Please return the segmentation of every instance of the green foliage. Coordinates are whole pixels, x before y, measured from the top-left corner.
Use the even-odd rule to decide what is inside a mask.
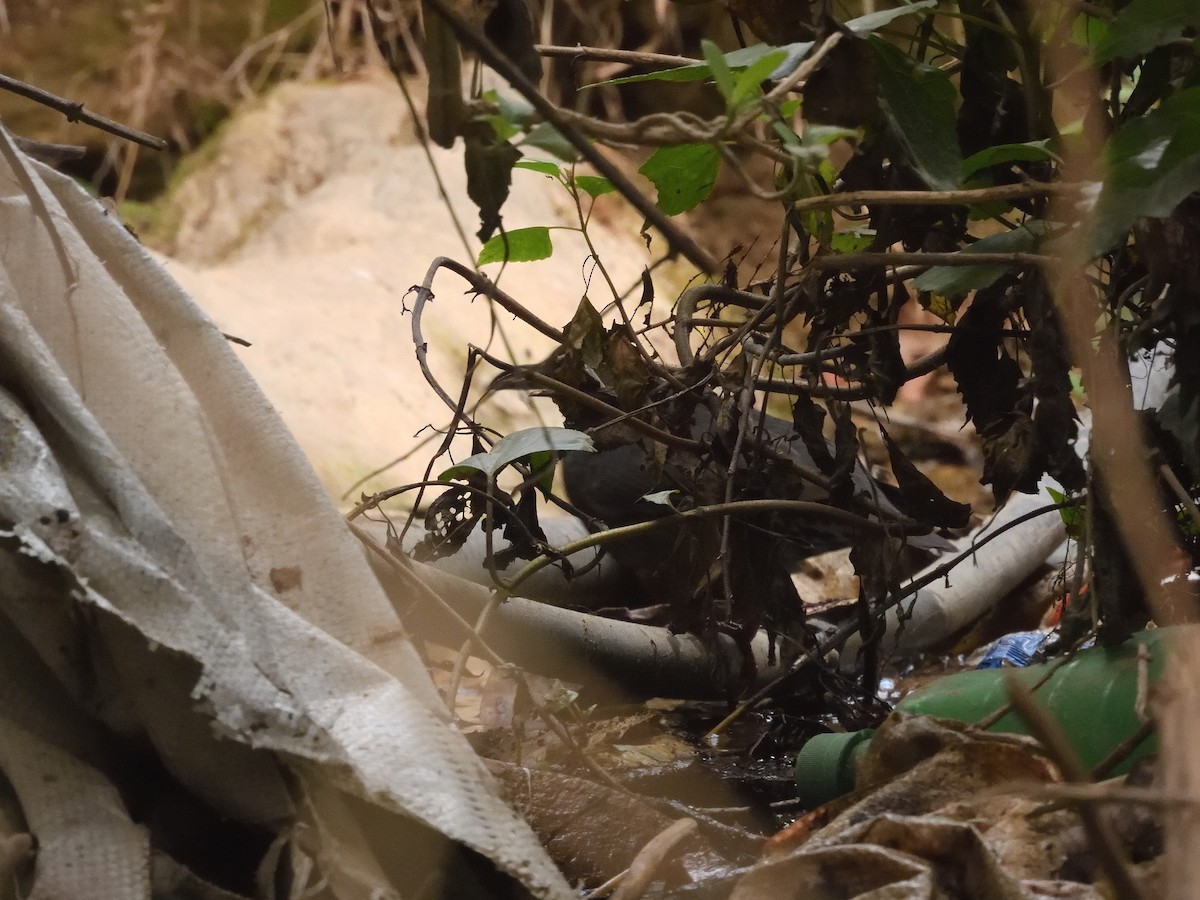
[[[601,176],[587,175],[578,175],[573,178],[575,186],[586,193],[594,199],[600,196],[614,192],[616,188],[610,180]]]
[[[1194,0],[1132,0],[1119,14],[1094,48],[1093,59],[1096,64],[1107,63],[1118,58],[1135,59],[1162,45],[1181,39],[1187,29],[1200,26],[1200,5]]]
[[[858,230],[843,231],[832,235],[830,242],[830,248],[837,253],[854,253],[868,250],[875,240],[877,232],[872,229],[856,229]]]
[[[1080,371],[1090,374],[1094,347],[1128,353],[1166,343],[1174,349],[1175,384],[1153,423],[1161,457],[1193,495],[1200,491],[1200,166],[1200,3],[1195,0],[1101,0],[1083,5],[921,0],[838,23],[800,8],[822,5],[729,1],[724,5],[763,42],[731,50],[706,40],[690,50],[694,64],[606,81],[606,100],[629,96],[610,89],[646,82],[708,82],[698,91],[658,92],[643,122],[594,122],[575,114],[563,118],[595,138],[648,153],[639,171],[656,190],[658,210],[675,217],[708,200],[723,164],[761,196],[780,200],[780,219],[755,233],[739,233],[721,284],[699,285],[672,321],[649,315],[655,288],[647,278],[636,310],[614,291],[602,314],[588,303],[565,330],[550,380],[573,389],[555,397],[563,416],[614,442],[641,441],[649,467],[688,471],[636,499],[659,515],[712,502],[683,487],[708,460],[759,443],[731,407],[745,384],[793,413],[777,437],[803,447],[831,486],[830,502],[850,512],[848,481],[858,449],[854,424],[829,399],[891,404],[903,384],[942,359],[982,440],[983,479],[1001,501],[1014,491],[1037,492],[1048,475],[1063,486],[1054,499],[1084,499],[1091,482],[1077,451]],[[490,129],[479,144],[501,160],[481,167],[489,198],[500,194],[515,146],[553,145],[554,130],[499,98],[479,121]],[[891,442],[886,443],[906,515],[929,527],[962,517]],[[745,575],[762,567],[732,558],[722,559],[741,574],[722,580],[728,609],[701,609],[697,621],[746,624],[766,614],[754,598],[772,588]],[[564,150],[557,161],[525,160],[514,165],[557,180],[583,208],[599,197],[631,186],[573,169],[574,153]],[[912,298],[949,326],[949,344],[919,365],[905,362],[899,339]],[[492,236],[478,262],[541,259],[552,251],[548,227]],[[788,240],[785,271],[738,271],[739,251],[750,245],[768,267],[783,232]],[[756,475],[718,466],[714,497],[737,498]],[[667,257],[684,254],[706,268],[720,269],[659,220]],[[1075,504],[1062,517],[1074,535],[1098,519]],[[719,441],[687,430],[701,408],[713,418]],[[817,420],[828,412],[836,426],[836,446],[827,447]],[[763,534],[786,535],[783,517],[754,523]],[[474,461],[476,482],[498,464],[486,453]],[[613,420],[579,397],[579,390],[603,397]],[[1191,524],[1177,530],[1198,559],[1200,543]],[[1095,346],[1066,338],[1095,323]],[[702,96],[695,108],[673,108],[671,97]],[[662,358],[672,338],[680,364]],[[1175,509],[1179,498],[1163,495],[1161,509]],[[700,455],[681,467],[680,450]],[[684,584],[689,603],[704,593]],[[1076,240],[1091,257],[1074,259]]]
[[[535,472],[547,466],[556,454],[574,451],[594,452],[595,448],[591,438],[581,432],[566,428],[545,426],[525,429],[514,432],[500,439],[490,451],[473,455],[440,473],[439,480],[468,479],[476,473],[482,473],[492,480],[505,468],[517,462],[526,461]]]
[[[952,190],[961,184],[963,164],[956,131],[956,91],[948,75],[938,68],[913,60],[893,45],[879,38],[872,38],[870,43],[878,61],[879,99],[894,136],[905,149],[911,163],[930,188],[937,190]]]
[[[919,0],[919,2],[903,5],[890,9],[882,10],[849,20],[845,24],[846,30],[859,35],[867,35],[875,32],[891,24],[899,18],[934,9],[937,5],[937,0]]]
[[[620,85],[658,81],[683,83],[710,79],[717,83],[724,96],[731,97],[733,84],[732,74],[754,71],[749,81],[780,80],[796,69],[815,45],[813,41],[801,41],[777,46],[760,43],[722,54],[709,42],[713,49],[704,51],[705,62],[643,74],[620,77],[587,85],[592,88],[611,85]],[[937,7],[936,0],[921,0],[919,2],[858,17],[847,21],[844,26],[851,33],[864,36],[886,27],[898,19]],[[776,60],[775,65],[768,67],[762,61],[768,58]]]
[[[1125,124],[1108,140],[1104,155],[1107,173],[1094,213],[1096,225],[1094,247],[1098,254],[1106,251],[1122,240],[1136,220],[1142,217],[1168,217],[1180,202],[1200,187],[1200,85],[1176,93],[1164,100],[1160,107]]]
[[[548,258],[552,255],[553,249],[548,226],[532,226],[496,234],[483,245],[477,259],[477,265],[481,266],[497,262],[529,262]]]
[[[658,148],[638,171],[653,183],[658,192],[658,206],[668,215],[675,215],[690,210],[709,196],[715,183],[720,164],[720,156],[715,148],[707,144],[685,144]]]
[[[943,296],[960,298],[973,291],[988,287],[1004,276],[1009,269],[1007,265],[980,265],[976,266],[934,266],[912,280],[913,287],[920,291],[927,291]],[[1046,223],[1035,220],[1015,229],[983,238],[960,252],[964,254],[989,254],[1033,252],[1046,231]]]
[[[1078,539],[1083,536],[1083,531],[1086,520],[1082,507],[1077,503],[1073,505],[1063,506],[1059,511],[1060,516],[1067,529],[1068,536]],[[1046,491],[1051,500],[1057,504],[1065,504],[1069,499],[1066,494],[1051,487],[1047,487]]]
[[[476,259],[476,266],[499,262],[531,262],[549,258],[554,253],[549,226],[532,226],[510,231],[501,231],[486,240]],[[552,178],[564,186],[578,202],[579,191],[594,199],[613,192],[617,189],[607,178],[593,175],[575,175],[571,166],[565,172],[562,164],[545,160],[521,159],[512,164],[512,169],[530,171]],[[561,226],[565,230],[576,230]]]
[[[1016,144],[1001,144],[986,148],[973,154],[962,162],[961,176],[965,181],[982,170],[994,166],[1009,163],[1047,161],[1057,159],[1049,148],[1049,140],[1042,140]]]

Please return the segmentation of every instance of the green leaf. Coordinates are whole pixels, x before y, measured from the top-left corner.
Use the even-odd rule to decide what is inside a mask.
[[[520,158],[520,153],[508,142],[495,143],[483,136],[468,134],[465,139],[464,165],[466,170],[468,195],[479,209],[480,228],[476,235],[485,242],[495,234],[501,223],[500,211],[509,194],[512,168]]]
[[[492,478],[506,466],[519,460],[543,453],[560,453],[572,451],[594,452],[595,448],[591,438],[582,432],[561,427],[543,427],[539,426],[521,430],[501,438],[490,451],[469,457],[443,472],[438,479],[442,481],[469,477],[479,471]]]
[[[501,117],[506,121],[519,126],[525,126],[530,124],[536,119],[536,110],[529,102],[519,95],[506,93],[502,94],[494,89],[483,92],[482,99],[486,102],[495,104]]]
[[[822,162],[828,159],[830,145],[839,140],[845,139],[857,142],[863,138],[863,129],[850,129],[839,126],[814,123],[805,123],[802,139],[798,141],[785,139],[783,149],[805,163]]]
[[[767,54],[743,70],[736,76],[735,84],[729,103],[731,109],[738,110],[760,95],[762,82],[770,78],[786,55],[782,50]]]
[[[1077,538],[1085,524],[1084,510],[1078,505],[1060,508],[1060,516],[1070,535]],[[1047,486],[1046,490],[1052,501],[1057,504],[1066,502],[1068,498],[1066,494],[1053,488]]]
[[[822,247],[829,246],[832,240],[833,230],[833,217],[831,212],[827,210],[803,210],[801,214],[801,220],[807,232],[815,238]]]
[[[497,141],[502,141],[506,142],[515,136],[521,133],[521,129],[502,117],[497,115],[480,115],[476,119],[490,125]]]
[[[876,54],[880,101],[894,136],[904,147],[910,162],[929,187],[936,190],[954,190],[961,184],[962,159],[957,137],[955,101],[956,91],[948,75],[937,68],[913,61],[897,48],[873,35],[869,40]]]
[[[1094,49],[1093,60],[1097,66],[1117,58],[1136,59],[1157,47],[1183,37],[1185,30],[1200,25],[1200,5],[1194,0],[1132,0],[1118,15]]]
[[[770,80],[777,81],[782,80],[795,71],[813,48],[815,42],[798,42],[782,46],[779,50],[785,51],[785,56],[776,69],[770,76]]]
[[[529,170],[545,175],[557,178],[561,176],[561,168],[558,164],[553,162],[530,159],[522,159],[514,165],[514,168]]]
[[[712,76],[707,64],[694,64],[648,73],[618,77],[613,79],[581,85],[579,89],[583,90],[605,86],[614,86],[657,81],[675,83],[685,83],[704,80]]]
[[[913,279],[913,287],[919,291],[927,291],[946,297],[960,297],[973,290],[979,290],[992,284],[1010,270],[1009,265],[980,265],[976,266],[935,266]],[[1033,250],[1048,228],[1043,220],[1034,220],[1018,228],[981,239],[967,249],[960,251],[960,255],[1028,252]]]
[[[669,507],[674,509],[673,496],[681,492],[674,489],[670,489],[651,493],[645,495],[639,499],[652,503]]]
[[[786,120],[792,119],[800,109],[802,102],[799,97],[794,97],[780,103],[778,107],[780,117]]]
[[[861,129],[816,123],[806,123],[803,132],[803,142],[807,145],[829,145],[838,140],[847,139],[861,140],[863,133]]]
[[[929,292],[921,292],[918,297],[921,306],[947,324],[954,324],[956,317],[956,308],[951,299],[943,295]]]
[[[830,240],[830,248],[836,253],[852,253],[868,250],[873,242],[877,232],[873,229],[861,229],[835,233]]]
[[[921,1],[897,8],[879,11],[849,20],[845,23],[845,27],[852,32],[859,35],[865,35],[884,27],[898,18],[935,7],[938,0],[921,0]]]
[[[496,107],[498,113],[479,115],[478,119],[490,124],[494,130],[496,142],[506,141],[522,132],[524,128],[532,123],[535,111],[529,103],[518,96],[503,95],[494,90],[488,90],[481,95],[483,101]]]
[[[577,175],[574,180],[576,187],[590,195],[593,199],[616,190],[615,185],[608,179],[602,176],[586,175]]]
[[[779,47],[763,43],[759,43],[732,51],[723,55],[724,62],[730,69],[735,70],[743,69],[754,64],[767,55],[780,51],[787,51],[792,45],[786,45]]]
[[[1081,12],[1072,23],[1071,40],[1078,47],[1089,49],[1094,53],[1094,48],[1104,43],[1108,38],[1110,30],[1110,22]]]
[[[488,240],[481,249],[477,261],[480,266],[495,262],[519,262],[534,261],[547,258],[552,255],[553,249],[548,226],[534,226],[500,233]]]
[[[980,170],[996,165],[1010,162],[1043,161],[1057,158],[1048,148],[1049,139],[1024,143],[996,145],[977,152],[962,162],[962,176],[965,181]]]
[[[685,144],[658,148],[638,170],[654,184],[658,192],[657,206],[666,214],[672,216],[691,209],[708,197],[715,182],[721,157],[715,148],[707,144]]]
[[[732,70],[717,46],[712,42],[706,39],[701,41],[702,53],[707,63],[716,86],[727,101],[731,101],[734,91],[734,79]]]
[[[527,136],[520,142],[520,146],[529,146],[543,150],[567,162],[575,162],[578,158],[578,154],[574,146],[555,128],[551,124],[544,122],[531,129]]]
[[[1139,217],[1168,217],[1180,202],[1200,187],[1200,85],[1174,93],[1156,109],[1123,125],[1108,141],[1105,148],[1106,177],[1091,216],[1095,224],[1092,249],[1097,255],[1110,249],[1121,241]]]

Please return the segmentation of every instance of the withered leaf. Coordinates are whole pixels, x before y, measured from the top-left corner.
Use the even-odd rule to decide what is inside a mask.
[[[1034,465],[1035,453],[1034,425],[1030,415],[1024,412],[1011,413],[1003,425],[982,433],[984,461],[984,471],[981,481],[992,484],[995,498],[998,504],[1004,502],[1013,490],[1028,492],[1036,489],[1040,468]]]
[[[881,428],[881,435],[887,448],[891,467],[899,488],[899,497],[893,497],[902,510],[911,517],[925,524],[944,527],[959,528],[968,524],[971,508],[969,504],[953,501],[924,474],[912,462],[885,430]]]
[[[480,224],[477,237],[486,243],[501,225],[500,211],[509,194],[513,166],[521,158],[521,152],[506,141],[496,142],[494,133],[486,134],[478,130],[473,130],[465,137],[465,164],[468,194],[479,210]]]

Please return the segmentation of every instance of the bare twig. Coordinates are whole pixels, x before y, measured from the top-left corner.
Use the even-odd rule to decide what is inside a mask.
[[[865,252],[816,256],[807,264],[811,267],[840,270],[883,265],[951,266],[949,267],[1025,265],[1054,266],[1057,262],[1056,257],[1039,254],[1019,252],[1013,253],[992,253],[972,252],[969,248],[961,251],[951,252]]]
[[[126,126],[107,118],[85,111],[83,103],[69,100],[5,75],[0,75],[0,88],[32,100],[57,111],[63,114],[69,122],[80,122],[149,148],[161,151],[167,149],[169,143],[162,139]]]
[[[681,67],[703,64],[703,60],[674,55],[578,45],[573,47],[565,46],[538,44],[533,48],[543,56],[581,60],[623,63],[629,65],[643,65]]]
[[[795,202],[795,211],[876,204],[911,205],[967,205],[999,200],[1058,195],[1078,195],[1081,189],[1078,185],[1060,182],[1049,183],[1039,182],[1027,182],[1022,184],[1002,185],[986,188],[939,191],[865,190],[830,194],[801,199]]]

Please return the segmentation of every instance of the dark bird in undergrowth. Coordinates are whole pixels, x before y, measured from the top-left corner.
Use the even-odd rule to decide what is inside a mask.
[[[934,533],[931,521],[920,521],[901,508],[899,491],[874,479],[857,460],[857,444],[831,443],[812,429],[739,404],[739,392],[702,373],[669,369],[649,359],[620,325],[605,331],[596,320],[576,315],[561,346],[542,363],[512,368],[493,382],[491,390],[522,388],[553,397],[567,427],[588,433],[597,450],[562,453],[560,463],[567,496],[595,530],[656,522],[638,533],[604,544],[613,558],[636,577],[647,603],[664,608],[670,627],[703,635],[720,628],[746,641],[762,626],[796,635],[804,616],[789,574],[808,556],[853,546],[893,556],[900,544],[943,550],[949,543]],[[965,518],[965,509],[954,509],[952,519]]]

